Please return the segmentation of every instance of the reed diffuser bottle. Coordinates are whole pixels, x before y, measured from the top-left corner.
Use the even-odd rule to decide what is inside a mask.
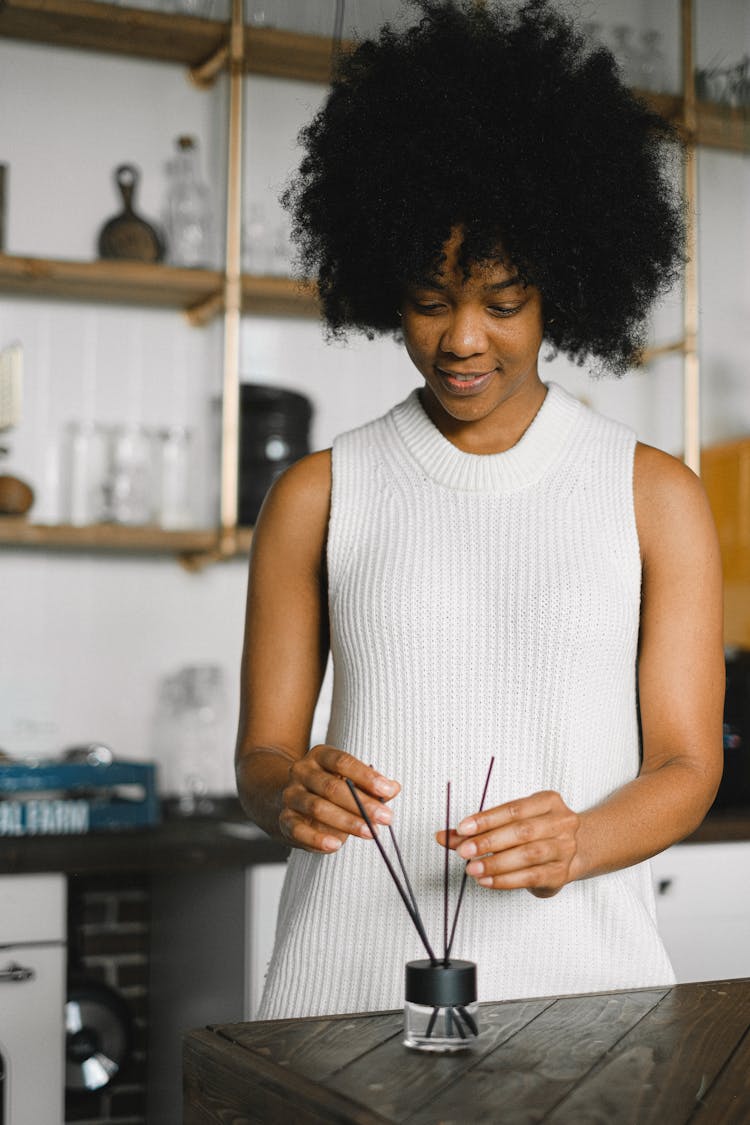
[[[444,948],[442,958],[438,959],[427,936],[412,886],[392,826],[388,829],[394,851],[403,879],[402,883],[351,780],[347,779],[346,783],[357,807],[367,826],[428,955],[428,959],[408,962],[405,971],[405,1030],[403,1042],[407,1048],[435,1053],[450,1053],[471,1049],[479,1039],[479,1015],[477,1002],[476,965],[471,961],[451,959],[451,950],[468,877],[464,871],[449,933],[449,878],[450,782],[447,782],[444,881]],[[490,762],[480,805],[480,812],[484,806],[495,757]]]
[[[405,1032],[403,1042],[408,1048],[437,1053],[454,1052],[469,1049],[477,1043],[479,1034],[478,1007],[476,1000],[476,966],[473,962],[458,960],[435,964],[428,960],[418,960],[407,963],[405,975]]]

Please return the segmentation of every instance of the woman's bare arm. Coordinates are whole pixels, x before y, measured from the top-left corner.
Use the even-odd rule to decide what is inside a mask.
[[[294,463],[274,484],[265,501],[254,532],[249,571],[236,760],[237,788],[244,809],[268,834],[293,846],[331,852],[337,850],[349,834],[369,835],[344,782],[348,776],[360,790],[369,814],[380,823],[388,823],[391,812],[380,804],[377,796],[392,797],[399,787],[341,749],[319,745],[309,750],[310,728],[328,657],[328,625],[325,549],[331,490],[331,451],[321,451]]]
[[[685,837],[700,824],[715,797],[723,767],[722,731],[725,679],[721,558],[715,526],[702,483],[684,464],[649,446],[637,446],[635,470],[636,513],[643,561],[643,576],[638,675],[643,754],[640,775],[601,806],[582,815],[575,874],[579,877],[619,868],[648,857]]]

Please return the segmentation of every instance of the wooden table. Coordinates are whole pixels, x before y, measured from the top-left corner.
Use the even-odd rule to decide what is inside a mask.
[[[482,1042],[479,1050],[450,1056],[434,1056],[408,1050],[401,1045],[403,1018],[402,1012],[224,1025],[189,1032],[184,1041],[185,1125],[244,1125],[253,1121],[269,1125],[380,1125],[402,1121],[414,1125],[464,1125],[544,1122],[554,1125],[683,1125],[747,1125],[750,1120],[750,979],[652,989],[494,1003],[481,1006]]]

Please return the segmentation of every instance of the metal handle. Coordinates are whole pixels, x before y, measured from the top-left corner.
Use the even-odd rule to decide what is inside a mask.
[[[0,983],[5,982],[22,982],[30,980],[35,977],[35,971],[30,968],[22,966],[16,963],[11,963],[6,969],[0,970]]]

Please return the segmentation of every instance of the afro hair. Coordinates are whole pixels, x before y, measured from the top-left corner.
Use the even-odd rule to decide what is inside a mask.
[[[437,272],[445,243],[456,226],[464,230],[460,261],[467,273],[473,263],[502,260],[542,292],[547,343],[579,363],[591,357],[601,369],[620,375],[632,362],[645,337],[647,315],[655,298],[676,283],[683,260],[683,212],[667,157],[679,147],[674,129],[622,84],[613,55],[604,48],[588,49],[583,35],[545,0],[532,0],[519,8],[457,0],[410,0],[420,9],[418,21],[400,31],[390,25],[340,58],[329,95],[320,111],[299,136],[305,155],[281,202],[291,211],[301,270],[318,281],[322,311],[331,336],[340,337],[353,330],[372,335],[399,332],[398,309],[405,287]]]

